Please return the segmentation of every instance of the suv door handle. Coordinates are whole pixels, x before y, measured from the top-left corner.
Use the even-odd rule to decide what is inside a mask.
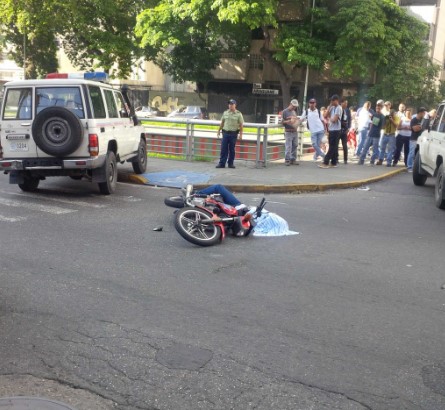
[[[30,123],[22,123],[19,125],[24,126],[29,126],[32,124]]]

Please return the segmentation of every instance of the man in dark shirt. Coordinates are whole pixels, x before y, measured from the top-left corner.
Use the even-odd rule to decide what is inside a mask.
[[[427,108],[421,107],[417,110],[417,115],[412,119],[410,124],[412,133],[411,134],[410,140],[409,153],[407,163],[407,168],[408,172],[412,172],[412,169],[415,155],[415,151],[417,144],[417,140],[424,130],[428,128],[429,122],[425,117],[426,109]]]
[[[379,155],[379,143],[381,131],[385,123],[385,117],[382,113],[383,104],[379,103],[376,106],[376,110],[371,119],[370,127],[368,135],[359,160],[358,165],[363,165],[369,149],[372,145],[373,153],[371,157],[370,165],[374,165],[376,160]]]
[[[351,115],[350,111],[348,107],[348,100],[345,98],[341,98],[341,106],[343,110],[341,120],[340,118],[341,124],[340,141],[342,142],[343,154],[344,164],[348,164],[348,152],[347,135],[351,127]]]

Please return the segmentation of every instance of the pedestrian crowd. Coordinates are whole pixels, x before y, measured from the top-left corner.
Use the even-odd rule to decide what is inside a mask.
[[[423,131],[428,128],[429,122],[436,116],[436,110],[427,111],[425,107],[420,107],[414,115],[410,109],[406,109],[406,105],[400,102],[398,111],[394,110],[390,101],[378,100],[374,110],[370,101],[366,101],[358,110],[348,108],[348,100],[337,95],[333,95],[327,108],[318,109],[314,98],[309,100],[308,107],[297,119],[307,122],[307,127],[311,134],[311,140],[314,151],[313,161],[323,160],[319,167],[325,169],[338,166],[339,156],[339,143],[342,142],[343,160],[347,165],[349,150],[352,150],[353,154],[358,160],[358,165],[363,165],[370,155],[370,165],[383,165],[385,162],[387,167],[396,166],[400,160],[403,148],[403,159],[408,172],[412,172],[417,140]],[[327,135],[328,150],[323,150],[323,138]],[[292,158],[286,156],[286,162]]]
[[[285,151],[285,165],[297,165],[298,129],[301,123],[305,121],[311,136],[311,141],[314,152],[313,161],[321,161],[320,168],[326,169],[338,166],[339,156],[339,143],[342,142],[343,162],[348,165],[348,157],[350,149],[358,160],[358,165],[363,165],[370,155],[370,165],[383,165],[385,162],[387,167],[396,166],[401,158],[403,149],[403,160],[409,172],[412,171],[417,140],[423,131],[428,128],[430,120],[434,119],[437,110],[428,111],[423,107],[418,108],[415,114],[402,103],[399,104],[398,111],[394,110],[390,101],[378,100],[374,110],[370,101],[366,101],[360,109],[348,108],[348,100],[337,95],[332,95],[329,106],[318,108],[317,101],[313,98],[309,99],[307,108],[298,116],[297,112],[299,105],[298,100],[292,99],[287,107],[282,111],[281,120],[284,127]],[[220,159],[216,168],[225,168],[226,164],[230,168],[234,168],[235,150],[236,140],[242,138],[244,120],[242,114],[236,107],[236,101],[231,98],[228,102],[228,109],[223,114],[217,136],[223,134]]]

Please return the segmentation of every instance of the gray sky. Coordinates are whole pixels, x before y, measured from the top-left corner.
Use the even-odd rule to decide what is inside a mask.
[[[432,23],[434,15],[435,7],[433,6],[411,6],[410,9],[415,13],[423,17],[426,22],[428,23]]]

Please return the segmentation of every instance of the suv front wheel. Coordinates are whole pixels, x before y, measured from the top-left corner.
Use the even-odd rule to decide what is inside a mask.
[[[115,192],[117,181],[117,165],[115,153],[112,151],[108,151],[105,164],[105,172],[106,178],[105,182],[98,183],[99,189],[101,194],[105,195],[109,195]]]
[[[445,209],[445,179],[444,168],[443,164],[441,164],[438,170],[436,179],[435,190],[435,202],[437,207],[441,209]]]
[[[427,179],[427,175],[422,174],[420,153],[418,152],[417,152],[414,159],[413,168],[412,179],[413,177],[413,183],[417,186],[423,186],[425,183]]]
[[[137,158],[132,162],[132,166],[135,173],[138,174],[142,174],[146,171],[147,163],[147,148],[145,140],[142,137],[139,144]]]

